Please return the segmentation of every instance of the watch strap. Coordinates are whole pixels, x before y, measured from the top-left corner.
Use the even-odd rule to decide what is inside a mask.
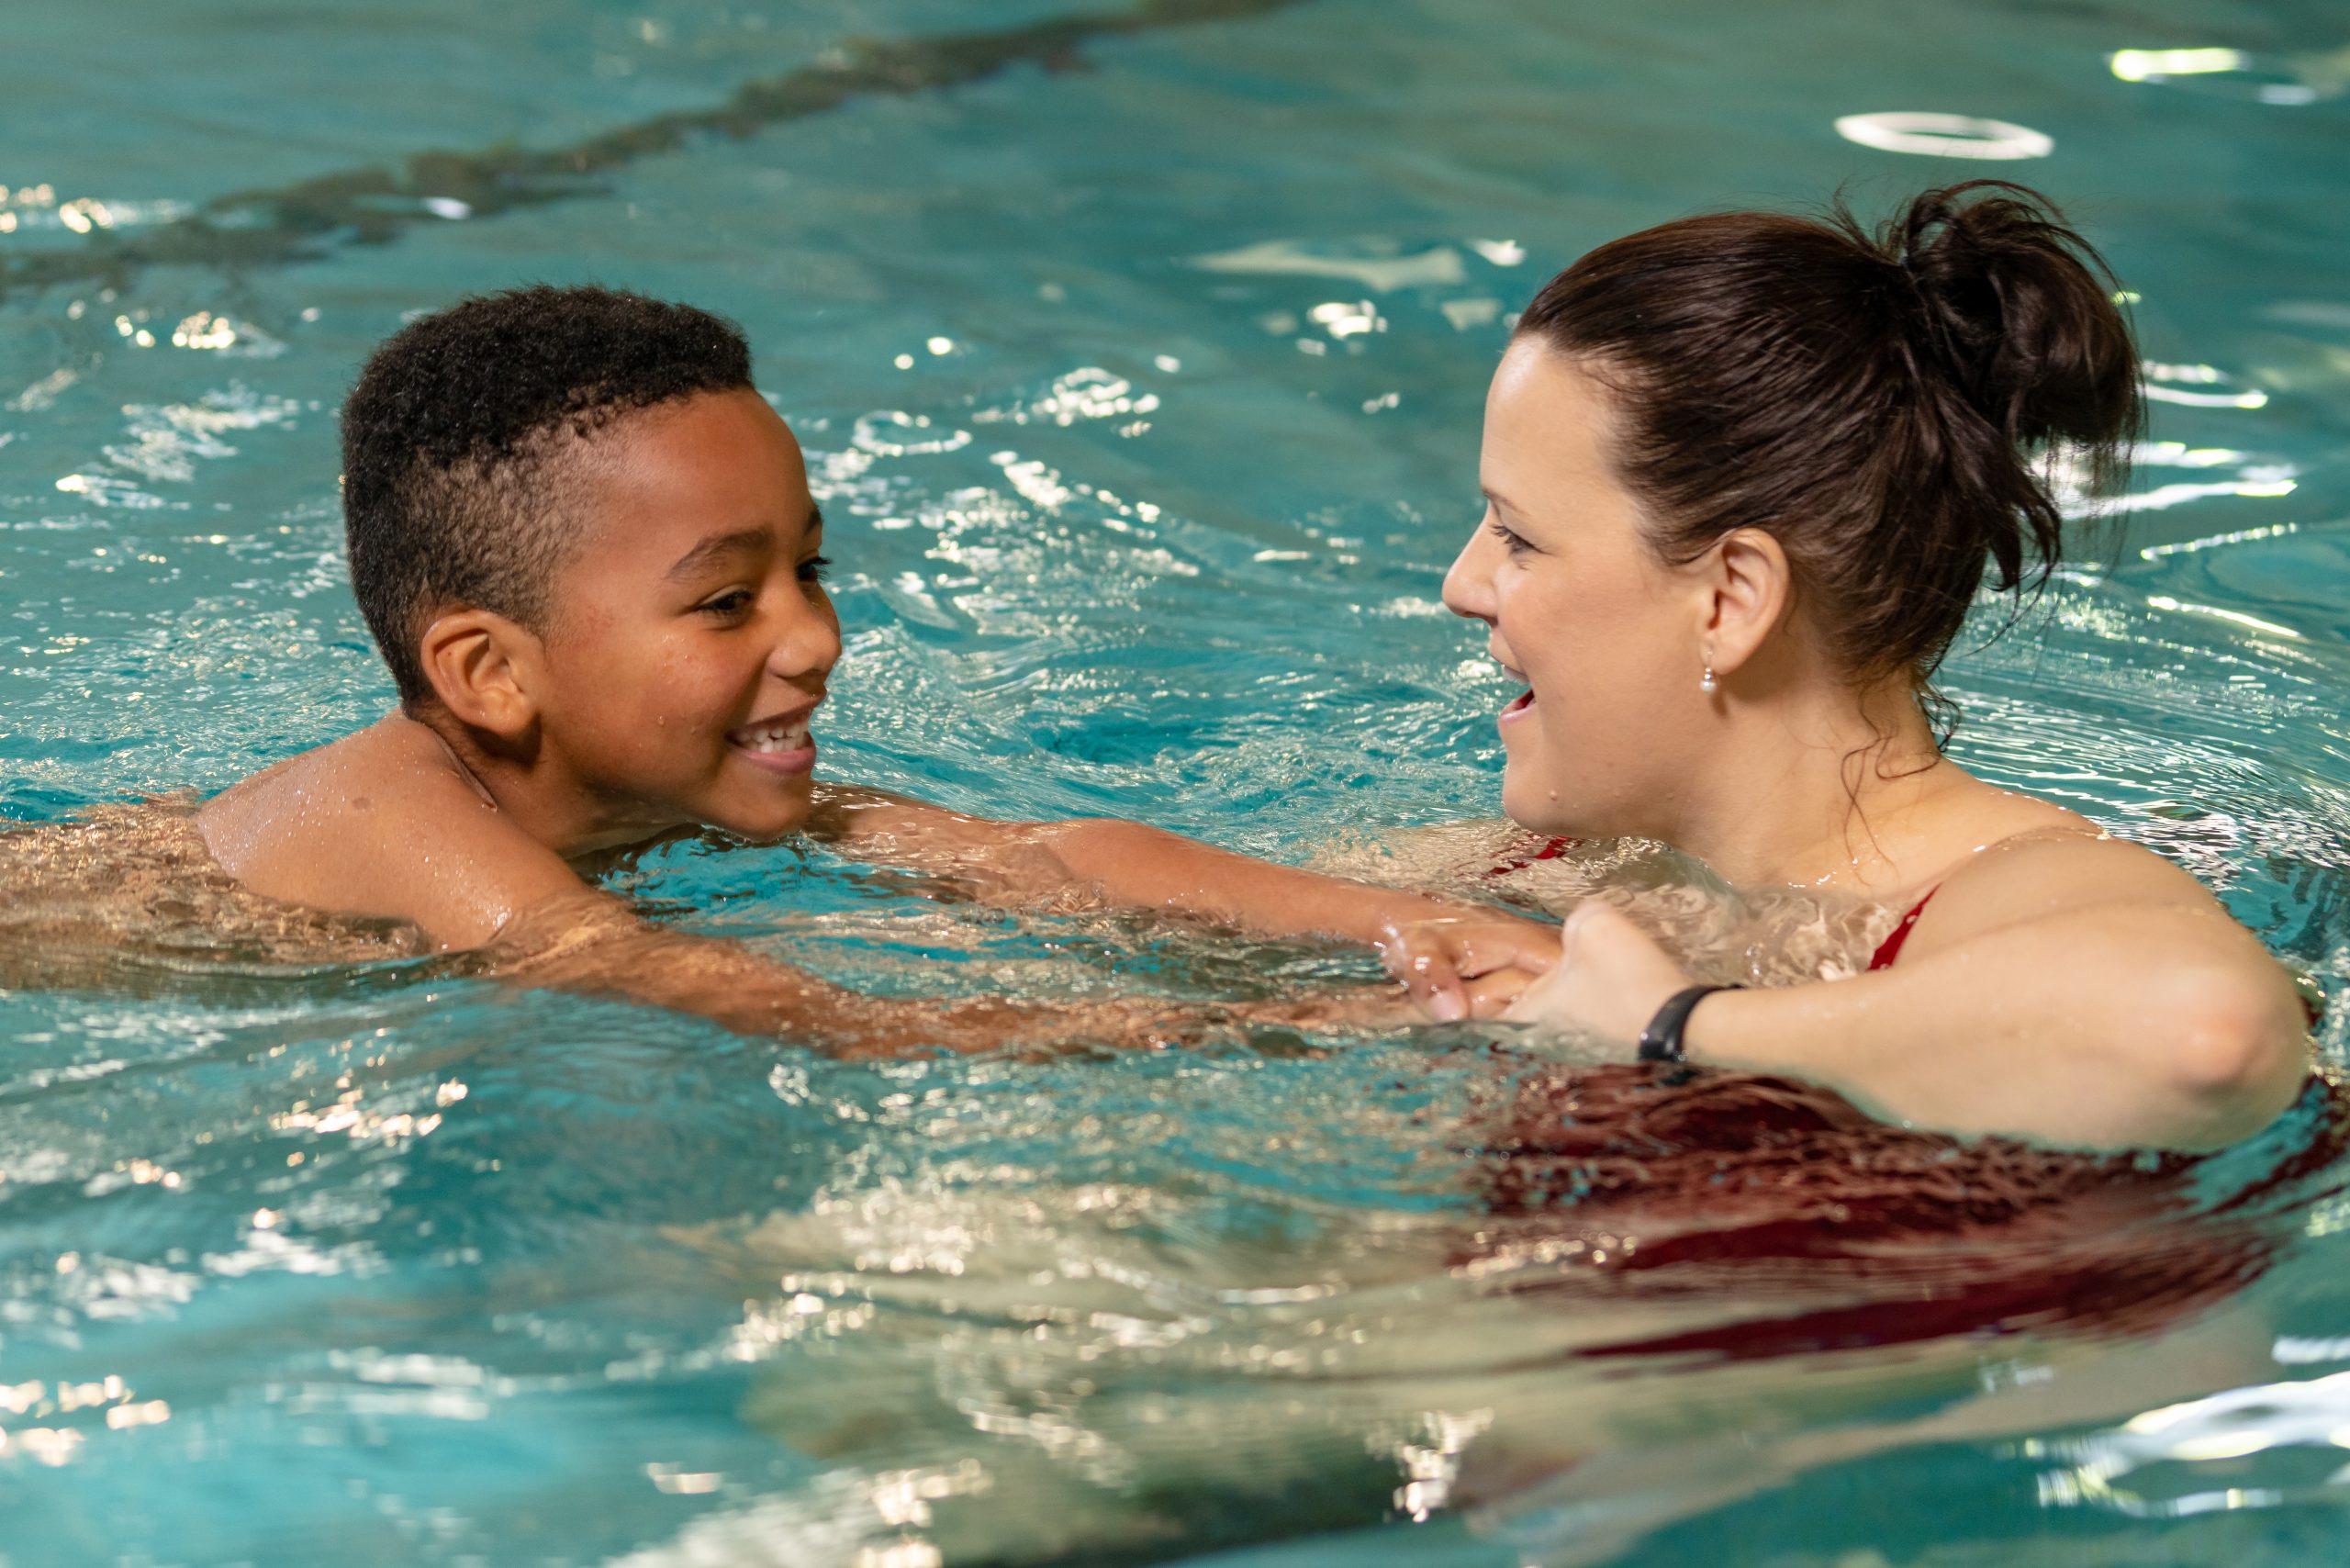
[[[1737,984],[1719,985],[1699,984],[1676,992],[1663,1003],[1639,1036],[1637,1060],[1646,1063],[1681,1063],[1686,1060],[1683,1036],[1690,1014],[1700,1001],[1716,991],[1746,989]]]

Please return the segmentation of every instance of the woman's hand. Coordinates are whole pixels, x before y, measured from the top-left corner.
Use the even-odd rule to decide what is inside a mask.
[[[1573,1028],[1625,1041],[1636,1039],[1664,1002],[1693,981],[1656,942],[1622,913],[1596,898],[1587,898],[1570,913],[1562,928],[1555,967],[1523,990],[1502,1015],[1505,1019]]]
[[[1549,924],[1473,906],[1462,906],[1462,912],[1390,921],[1376,943],[1386,968],[1403,983],[1415,1006],[1439,1022],[1495,1017],[1558,960],[1559,946],[1555,929]]]

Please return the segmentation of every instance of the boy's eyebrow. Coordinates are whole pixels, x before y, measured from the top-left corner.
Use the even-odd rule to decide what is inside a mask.
[[[753,553],[767,544],[770,535],[767,530],[755,527],[705,537],[675,562],[666,574],[670,580],[689,578],[717,561],[732,555]]]
[[[754,527],[705,537],[672,565],[666,575],[671,581],[690,578],[717,561],[734,554],[754,553],[769,545],[773,537],[769,530]],[[823,524],[821,510],[811,504],[802,535],[811,537],[820,535]]]

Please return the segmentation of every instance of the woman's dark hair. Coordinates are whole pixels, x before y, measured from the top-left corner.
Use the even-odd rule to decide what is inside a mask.
[[[2043,578],[2059,555],[2062,515],[2050,492],[2049,461],[2076,465],[2092,490],[2118,488],[2143,415],[2136,348],[2103,260],[2036,191],[1981,179],[1922,193],[1873,235],[1838,201],[1824,219],[1747,211],[1680,219],[1595,249],[1550,282],[1521,318],[1516,333],[1572,356],[1615,394],[1617,469],[1651,514],[1660,554],[1687,561],[1739,526],[1766,528],[1788,552],[1810,619],[1845,669],[1863,680],[1907,671],[1922,689],[1955,637],[1990,563],[2002,590]]]

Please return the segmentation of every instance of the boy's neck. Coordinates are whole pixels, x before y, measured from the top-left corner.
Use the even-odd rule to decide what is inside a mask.
[[[651,838],[679,824],[633,821],[602,802],[534,738],[523,744],[506,743],[472,728],[436,705],[420,704],[397,710],[385,723],[415,727],[430,738],[457,774],[486,801],[528,835],[566,860],[576,860]]]

